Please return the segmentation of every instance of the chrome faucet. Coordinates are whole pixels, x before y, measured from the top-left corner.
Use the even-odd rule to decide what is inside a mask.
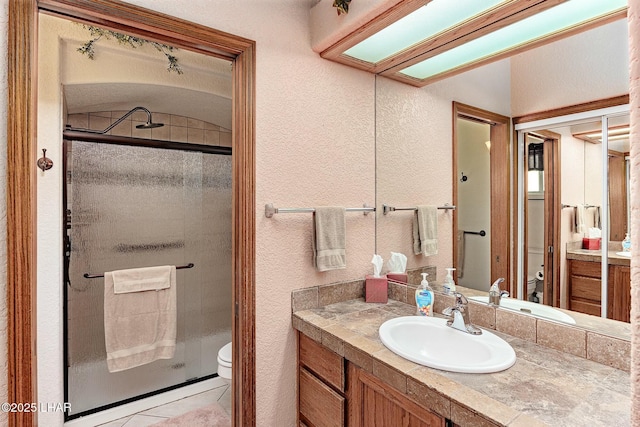
[[[509,296],[509,292],[500,289],[500,284],[506,280],[503,278],[498,278],[491,286],[489,292],[489,305],[498,306],[500,305],[501,298],[504,296]]]
[[[452,307],[445,308],[442,313],[447,316],[452,317],[452,319],[447,321],[447,326],[475,335],[478,335],[482,333],[480,329],[471,324],[469,320],[468,305],[468,300],[464,295],[458,292],[454,292],[455,300],[455,305]]]

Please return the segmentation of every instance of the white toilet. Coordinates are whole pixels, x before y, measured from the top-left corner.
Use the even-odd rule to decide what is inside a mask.
[[[536,280],[535,276],[527,276],[527,294],[526,292],[527,300],[536,290]]]
[[[232,343],[230,342],[225,345],[219,350],[217,358],[218,367],[217,370],[218,376],[224,379],[227,383],[231,384],[232,372]]]

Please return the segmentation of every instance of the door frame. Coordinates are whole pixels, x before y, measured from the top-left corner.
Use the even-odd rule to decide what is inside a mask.
[[[511,292],[510,285],[510,227],[504,225],[510,223],[510,205],[509,201],[510,187],[510,118],[502,115],[454,101],[452,105],[453,111],[453,127],[452,131],[453,139],[452,147],[453,159],[452,163],[453,179],[453,205],[458,206],[458,170],[457,166],[458,148],[457,120],[461,117],[489,124],[490,128],[491,153],[490,157],[491,207],[491,282],[499,278],[505,278],[502,287]],[[456,238],[458,227],[458,214],[454,209],[453,222],[453,266],[457,268],[458,243]],[[487,290],[491,285],[487,283]]]
[[[43,12],[139,36],[186,49],[231,60],[233,64],[232,127],[233,166],[232,239],[233,308],[232,335],[233,344],[232,417],[234,426],[255,426],[255,169],[255,74],[256,54],[254,41],[116,0],[9,0],[8,11],[8,47],[7,172],[7,289],[8,402],[37,402],[36,311],[37,261],[36,173],[37,145],[37,75],[38,13]],[[37,426],[37,412],[9,412],[9,426]]]
[[[543,304],[560,307],[560,287],[559,283],[560,273],[560,230],[561,204],[560,200],[561,188],[561,168],[560,145],[561,135],[547,130],[533,132],[536,136],[543,140],[544,151],[544,229],[543,258],[544,262],[543,271]],[[528,239],[529,231],[527,225],[523,231],[523,254],[528,254]],[[528,224],[528,196],[523,199],[524,214],[524,224]],[[523,265],[523,279],[528,276],[528,264],[526,261]],[[527,149],[523,153],[525,158],[523,163],[525,167],[525,172],[528,171],[527,162]],[[523,177],[523,187],[527,188],[528,179],[526,172]],[[526,143],[526,135],[532,132],[526,132],[524,137]],[[527,288],[525,284],[523,291]],[[517,137],[513,139],[517,141]]]

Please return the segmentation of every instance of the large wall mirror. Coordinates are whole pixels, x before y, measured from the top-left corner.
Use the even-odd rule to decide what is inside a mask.
[[[494,278],[491,272],[492,235],[508,236],[507,271],[511,276],[505,287],[516,298],[544,309],[540,317],[554,317],[553,312],[561,313],[559,320],[629,339],[629,261],[620,244],[628,230],[628,137],[620,136],[625,128],[628,85],[627,27],[623,19],[417,89],[409,88],[380,76],[376,77],[376,252],[387,259],[392,251],[408,254],[407,270],[421,270],[433,265],[437,270],[436,285],[441,284],[447,267],[458,267],[463,259],[462,277],[457,276],[457,285],[472,296],[485,297]],[[510,134],[509,154],[501,172],[509,177],[509,185],[499,194],[491,194],[489,158],[496,146],[489,132],[496,123],[456,114],[455,104],[463,104],[509,118],[520,117],[522,132]],[[457,210],[438,210],[438,255],[426,257],[412,254],[412,212],[383,212],[383,205],[411,207],[425,203],[439,206],[456,203]],[[509,201],[509,216],[498,226],[490,224],[495,214],[489,207],[492,197]],[[564,120],[547,116],[534,128],[523,125],[556,110],[574,114],[579,103],[582,116]],[[597,234],[601,233],[600,247],[609,251],[582,248],[582,238]],[[577,87],[570,84],[578,72],[585,81],[597,80],[597,84]],[[485,234],[469,234],[463,253],[458,250],[460,230]],[[580,233],[576,233],[575,211],[580,214]],[[574,270],[589,261],[590,270]],[[612,99],[613,106],[592,101]],[[604,141],[601,135],[604,118],[606,131]],[[621,284],[615,291],[611,283]],[[457,132],[457,144],[451,145]]]

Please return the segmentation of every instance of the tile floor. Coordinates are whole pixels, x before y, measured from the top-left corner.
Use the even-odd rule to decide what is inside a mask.
[[[162,405],[157,407],[146,410],[133,415],[109,422],[96,427],[146,427],[183,414],[207,405],[217,401],[230,415],[231,411],[231,389],[229,385],[225,384],[216,388]]]

